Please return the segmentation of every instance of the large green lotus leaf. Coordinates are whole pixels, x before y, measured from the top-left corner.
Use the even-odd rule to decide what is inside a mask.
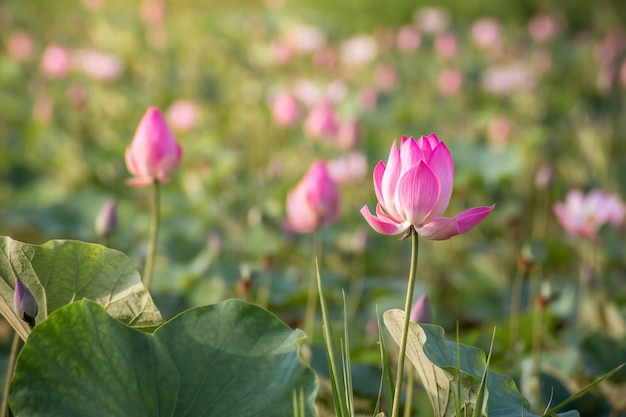
[[[121,417],[218,416],[258,417],[269,416],[292,416],[294,394],[305,397],[306,416],[315,416],[314,402],[317,391],[317,376],[299,359],[299,345],[304,335],[300,330],[293,330],[266,310],[239,300],[229,300],[214,305],[187,310],[161,326],[152,334],[133,329],[109,316],[102,306],[88,300],[81,300],[59,309],[32,331],[20,354],[10,389],[10,404],[15,414],[22,417],[81,416]]]
[[[76,300],[87,298],[97,302],[105,307],[112,316],[134,327],[145,329],[155,328],[163,322],[161,316],[149,293],[142,284],[140,276],[127,256],[121,252],[100,245],[76,241],[53,240],[41,245],[32,245],[16,241],[6,237],[0,237],[0,312],[25,340],[30,330],[16,314],[13,307],[13,297],[16,277],[19,277],[35,296],[39,309],[35,323],[40,323],[52,312]]]
[[[426,391],[433,407],[435,417],[456,417],[457,392],[460,379],[460,405],[465,404],[469,416],[475,408],[478,393],[486,364],[486,355],[476,347],[459,344],[459,359],[457,363],[457,343],[445,340],[444,331],[440,326],[428,324],[417,324],[411,322],[407,342],[407,356],[415,368],[419,379]],[[482,415],[493,417],[540,417],[530,411],[528,402],[519,392],[513,380],[488,370]],[[397,344],[400,344],[404,317],[404,311],[394,309],[385,312],[383,317],[385,325]],[[579,417],[577,410],[558,414],[562,417]],[[460,372],[457,370],[458,364],[460,364]]]

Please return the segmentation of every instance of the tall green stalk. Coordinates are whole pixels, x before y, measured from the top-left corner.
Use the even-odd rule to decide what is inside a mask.
[[[403,327],[400,346],[397,369],[395,390],[391,417],[399,417],[399,412],[400,400],[402,388],[402,382],[404,370],[404,362],[405,360],[411,309],[416,278],[416,274],[418,255],[418,234],[412,231],[411,236],[412,242],[411,261],[405,306]]]
[[[20,336],[16,331],[13,336],[13,337],[7,370],[2,402],[1,411],[1,416],[5,417],[9,416],[9,395],[10,383],[12,379],[17,358],[19,352]]]
[[[316,310],[318,299],[318,292],[316,276],[316,266],[318,262],[321,264],[322,240],[323,235],[321,230],[318,230],[313,233],[312,250],[312,265],[308,283],[307,294],[307,300],[305,310],[303,326],[304,330],[307,335],[307,342],[310,346],[312,344],[315,325]]]
[[[150,288],[155,259],[159,222],[160,205],[159,190],[159,183],[155,179],[151,186],[152,190],[151,201],[151,216],[150,233],[148,243],[148,250],[143,275],[144,285],[149,292]]]

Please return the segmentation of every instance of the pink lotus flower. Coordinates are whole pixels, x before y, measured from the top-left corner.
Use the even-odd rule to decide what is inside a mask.
[[[434,133],[427,136],[422,136],[419,140],[403,137],[399,150],[396,146],[396,140],[392,145],[387,163],[379,162],[373,172],[375,190],[378,201],[375,217],[365,205],[360,212],[373,229],[382,234],[391,235],[406,232],[405,237],[414,232],[429,240],[443,240],[467,232],[483,220],[492,210],[495,205],[476,207],[464,211],[452,218],[441,217],[448,206],[452,192],[454,175],[454,165],[452,157],[446,145]]]
[[[160,183],[167,183],[179,164],[182,156],[182,150],[158,108],[150,107],[143,117],[136,131],[131,144],[126,150],[125,156],[127,168],[135,176],[126,182],[132,186],[146,186],[156,181]]]
[[[284,226],[291,231],[299,233],[309,233],[324,225],[332,224],[337,219],[339,208],[339,197],[337,185],[330,175],[324,162],[316,161],[310,168],[306,175],[288,195],[286,208],[288,217]]]
[[[626,206],[617,194],[608,194],[599,189],[594,189],[585,196],[580,189],[570,190],[566,197],[565,202],[557,202],[553,207],[555,215],[563,227],[569,234],[590,239],[596,238],[599,230],[604,224],[610,224],[617,229],[622,226],[626,211]]]

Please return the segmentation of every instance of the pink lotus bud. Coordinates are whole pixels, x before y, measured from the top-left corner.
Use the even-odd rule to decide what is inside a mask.
[[[167,121],[174,131],[181,132],[186,132],[191,130],[197,126],[200,120],[200,110],[194,102],[185,99],[181,99],[172,103],[167,110],[165,116]]]
[[[288,195],[286,208],[287,212],[286,229],[298,233],[309,233],[324,225],[332,224],[337,218],[339,210],[339,197],[337,185],[330,175],[324,162],[316,161],[310,168],[306,175]]]
[[[16,30],[10,34],[6,45],[8,54],[12,57],[20,61],[28,60],[32,56],[34,48],[34,43],[33,39],[29,33],[25,31],[21,30]]]
[[[405,236],[415,233],[429,240],[443,240],[468,231],[481,222],[492,210],[494,206],[475,207],[460,213],[452,218],[442,217],[449,204],[452,192],[454,176],[454,165],[452,157],[446,145],[434,133],[427,136],[422,136],[419,140],[403,137],[398,150],[395,140],[392,145],[387,163],[380,161],[374,170],[374,187],[378,202],[375,216],[371,214],[367,206],[363,207],[360,212],[373,229],[382,234],[393,235],[405,232]]]
[[[24,321],[30,324],[31,326],[35,324],[35,318],[38,313],[38,305],[33,295],[27,287],[22,282],[19,278],[16,278],[16,284],[14,294],[14,308],[18,316]]]
[[[444,58],[451,58],[456,56],[458,49],[458,45],[456,36],[450,32],[444,32],[436,36],[434,40],[434,48],[435,52],[439,57]]]
[[[272,114],[274,119],[279,125],[288,126],[295,124],[298,120],[300,116],[300,110],[299,105],[295,97],[290,92],[282,92],[273,100],[272,107]]]
[[[492,48],[498,45],[501,41],[501,26],[497,21],[491,18],[482,18],[474,23],[471,29],[471,35],[473,40],[476,45],[484,49]]]
[[[433,320],[431,307],[428,298],[424,293],[416,300],[410,312],[410,320],[415,323],[432,323],[432,319]]]
[[[440,93],[444,95],[453,95],[459,92],[462,86],[463,82],[463,75],[460,70],[451,68],[447,68],[442,70],[438,77],[437,85]]]
[[[115,231],[117,227],[118,218],[117,217],[117,208],[115,200],[110,200],[102,207],[96,218],[95,223],[95,230],[98,235],[104,238],[107,238],[112,235]]]
[[[333,138],[338,133],[339,127],[339,123],[335,115],[333,107],[329,103],[323,102],[314,107],[306,118],[304,125],[304,130],[307,135],[308,136],[314,139],[327,138]]]
[[[182,156],[182,150],[158,108],[150,107],[143,117],[136,131],[131,144],[126,150],[125,158],[127,167],[134,177],[126,182],[132,186],[146,186],[154,182],[167,183],[179,164]]]
[[[344,149],[350,149],[355,148],[359,141],[359,124],[357,119],[351,119],[346,121],[341,122],[339,129],[337,133],[336,141],[339,146]]]
[[[65,75],[70,70],[71,62],[71,57],[69,51],[65,48],[57,44],[52,44],[45,48],[41,58],[40,65],[42,73],[47,76],[53,78],[59,78]]]
[[[388,65],[381,65],[376,68],[375,76],[375,80],[376,86],[382,91],[392,91],[396,87],[397,83],[397,72],[394,66]]]
[[[398,31],[396,39],[396,43],[398,50],[404,53],[411,53],[416,51],[420,47],[422,39],[419,30],[415,26],[408,25],[404,26]]]

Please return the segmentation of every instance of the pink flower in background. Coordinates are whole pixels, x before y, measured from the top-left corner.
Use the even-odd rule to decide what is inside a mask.
[[[617,194],[608,194],[599,189],[595,189],[584,195],[582,191],[578,189],[574,189],[569,192],[566,197],[565,202],[556,202],[553,208],[556,217],[566,231],[571,235],[591,239],[596,238],[599,230],[604,224],[609,224],[616,228],[621,227],[626,213],[626,206]]]
[[[482,18],[474,23],[471,29],[471,35],[472,39],[476,45],[484,49],[492,48],[498,45],[501,40],[502,32],[500,24],[495,20],[491,18]]]
[[[293,232],[302,233],[312,232],[322,226],[333,223],[337,218],[339,210],[339,195],[337,185],[330,175],[324,162],[316,160],[304,177],[288,195],[286,204],[287,218],[285,225],[286,229]]]
[[[363,87],[358,93],[357,99],[360,107],[365,110],[371,110],[377,107],[378,101],[378,97],[379,95],[377,90],[373,88],[369,87]]]
[[[360,212],[373,229],[382,234],[392,235],[405,232],[405,237],[414,232],[429,240],[443,240],[467,232],[483,220],[492,210],[495,205],[476,207],[464,211],[452,218],[441,217],[448,206],[452,192],[454,176],[454,165],[452,157],[446,145],[434,133],[427,136],[422,136],[419,140],[403,137],[399,150],[394,140],[387,163],[380,161],[373,171],[374,186],[378,202],[375,216],[371,214],[367,206],[363,207]]]
[[[326,45],[319,48],[319,49],[314,52],[313,58],[313,62],[316,68],[321,69],[319,70],[330,72],[334,70],[337,66],[339,59],[337,50],[331,46]]]
[[[97,215],[95,221],[94,227],[96,232],[100,237],[107,238],[113,234],[117,228],[118,220],[117,210],[117,206],[115,200],[110,200],[105,203]]]
[[[358,144],[359,140],[359,124],[358,119],[354,118],[340,122],[340,126],[336,138],[336,142],[341,148],[346,149],[352,149]]]
[[[361,181],[365,177],[367,169],[367,157],[361,152],[355,151],[327,162],[327,168],[330,176],[339,184],[355,182]]]
[[[528,31],[531,38],[536,42],[545,42],[550,40],[556,36],[561,27],[559,15],[546,13],[536,15],[528,22]]]
[[[351,67],[357,67],[365,65],[373,61],[376,57],[378,53],[378,46],[374,38],[368,35],[358,35],[353,37],[349,38],[342,42],[341,49],[341,59],[344,65]]]
[[[27,32],[23,30],[16,30],[10,34],[6,44],[8,54],[15,59],[22,61],[29,59],[32,56],[34,48],[34,42],[31,35]]]
[[[512,129],[511,122],[508,117],[501,116],[499,117],[495,117],[489,121],[487,135],[489,144],[497,148],[504,147],[508,141]]]
[[[335,111],[332,105],[326,102],[321,102],[312,109],[308,115],[304,123],[304,130],[307,136],[314,139],[330,138],[334,138],[337,134],[339,130],[339,122],[335,114]]]
[[[414,12],[414,21],[416,25],[423,33],[434,34],[445,31],[449,27],[450,21],[450,14],[443,9],[435,7],[422,7]]]
[[[447,68],[442,70],[438,77],[437,83],[438,89],[441,94],[448,95],[453,95],[459,92],[462,86],[463,82],[463,75],[460,70],[451,68]]]
[[[498,95],[505,95],[515,91],[531,90],[536,84],[536,77],[528,67],[522,63],[513,63],[505,66],[494,66],[489,68],[483,73],[482,80],[482,85],[485,91]]]
[[[132,186],[147,186],[156,181],[160,183],[167,183],[172,173],[178,168],[182,155],[182,149],[176,140],[160,111],[156,107],[151,107],[145,113],[136,131],[131,144],[126,150],[125,156],[127,168],[135,176],[126,182]]]
[[[285,126],[289,126],[295,124],[298,120],[300,116],[300,107],[294,95],[287,91],[283,91],[274,98],[271,109],[274,120],[280,125]]]
[[[312,52],[323,46],[326,42],[326,36],[322,29],[315,26],[305,25],[295,25],[289,29],[286,35],[286,39],[288,43],[292,47],[294,51],[301,52]]]
[[[200,110],[196,104],[193,101],[184,99],[179,99],[172,103],[167,110],[165,116],[167,121],[174,131],[181,132],[186,132],[191,130],[197,126],[200,120]]]
[[[270,45],[270,57],[273,63],[277,65],[283,65],[289,62],[293,54],[293,49],[287,40],[281,38],[277,38],[272,41]]]
[[[113,54],[103,52],[95,50],[85,49],[74,52],[72,55],[73,62],[76,69],[91,78],[98,81],[111,81],[119,77],[124,70],[124,66],[120,58]]]
[[[414,26],[410,25],[406,25],[401,27],[396,36],[396,45],[399,51],[406,53],[411,53],[416,51],[420,47],[422,39],[419,30]]]
[[[397,72],[394,66],[388,65],[380,65],[376,68],[375,75],[375,80],[376,86],[379,90],[384,91],[392,91],[396,87],[397,83]]]
[[[53,78],[59,78],[67,74],[71,66],[71,56],[69,51],[63,46],[56,44],[51,44],[45,48],[41,57],[40,66],[42,73],[47,76]]]
[[[457,55],[458,49],[458,44],[456,36],[450,32],[444,32],[439,34],[435,37],[433,46],[436,54],[442,58],[451,58]]]
[[[144,22],[148,24],[157,24],[163,22],[165,18],[166,12],[166,4],[161,0],[142,0],[140,7],[140,11],[139,15]]]

